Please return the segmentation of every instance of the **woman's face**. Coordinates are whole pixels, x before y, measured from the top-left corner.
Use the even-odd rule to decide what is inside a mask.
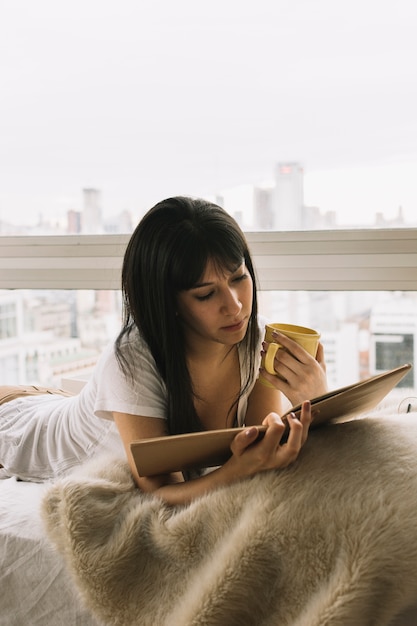
[[[227,345],[233,345],[242,341],[246,333],[252,309],[253,293],[253,282],[244,262],[231,272],[227,270],[222,271],[210,261],[199,283],[188,290],[180,291],[177,300],[177,311],[185,330],[187,340],[191,341],[195,339],[210,341]]]

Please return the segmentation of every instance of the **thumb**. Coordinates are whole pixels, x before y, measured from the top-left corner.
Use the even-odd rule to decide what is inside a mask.
[[[230,446],[233,455],[240,456],[251,444],[255,442],[258,436],[259,432],[258,428],[256,426],[252,426],[247,428],[236,435],[233,440]]]
[[[325,365],[324,353],[324,349],[322,344],[320,343],[319,342],[316,355],[316,359],[319,364],[323,366],[324,365]]]

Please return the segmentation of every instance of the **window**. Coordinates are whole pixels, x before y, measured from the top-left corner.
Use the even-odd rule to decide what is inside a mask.
[[[316,327],[322,332],[327,357],[329,382],[332,387],[345,385],[385,369],[380,357],[381,340],[395,342],[396,360],[416,362],[410,346],[416,346],[417,318],[417,257],[416,234],[411,228],[385,231],[289,232],[248,232],[247,236],[254,260],[260,288],[260,311],[270,319]],[[104,344],[119,331],[121,317],[120,270],[123,253],[129,236],[101,236],[75,237],[4,237],[0,251],[0,304],[16,311],[14,326],[18,331],[14,353],[11,346],[13,338],[0,342],[0,358],[14,355],[21,366],[16,375],[18,381],[37,370],[41,381],[57,384],[59,377],[91,368]],[[401,342],[408,346],[407,352],[397,350]],[[415,385],[416,369],[408,381]]]
[[[0,340],[9,339],[17,335],[16,320],[16,304],[12,302],[5,302],[2,306],[0,303]]]
[[[383,3],[376,0],[351,0],[349,5],[331,0],[260,0],[256,3],[216,0],[206,3],[183,0],[105,2],[74,0],[63,5],[52,0],[3,0],[0,10],[0,47],[2,55],[0,122],[0,382],[57,381],[77,363],[81,371],[88,371],[106,337],[112,336],[120,318],[119,285],[121,255],[128,235],[148,208],[164,197],[179,194],[203,196],[222,204],[247,231],[261,278],[264,312],[275,318],[296,320],[321,328],[329,357],[329,374],[334,385],[387,368],[388,363],[415,358],[416,328],[398,313],[405,302],[415,316],[416,268],[417,143],[415,117],[417,90],[415,80],[417,4],[412,0]]]

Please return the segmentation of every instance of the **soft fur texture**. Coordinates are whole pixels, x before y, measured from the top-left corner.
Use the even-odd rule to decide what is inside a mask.
[[[170,508],[154,497],[135,490],[127,466],[119,461],[94,463],[80,472],[51,486],[42,505],[48,535],[64,558],[88,607],[105,624],[119,626],[385,626],[401,609],[417,599],[417,414],[362,419],[343,424],[326,426],[312,433],[296,464],[285,470],[268,472],[210,494],[185,507]]]

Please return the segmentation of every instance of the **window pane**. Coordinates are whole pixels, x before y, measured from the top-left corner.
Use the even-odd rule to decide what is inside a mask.
[[[121,322],[121,294],[116,291],[50,291],[34,290],[12,291],[2,290],[0,294],[0,329],[7,328],[0,339],[0,380],[2,384],[35,384],[61,386],[62,380],[88,376],[104,346],[117,335]],[[417,292],[265,292],[259,293],[259,309],[270,321],[300,324],[318,329],[321,333],[325,352],[329,385],[332,390],[408,362],[415,363],[417,340]],[[399,401],[407,395],[414,395],[417,388],[417,371],[414,367],[396,389],[394,395]]]
[[[373,337],[375,361],[375,366],[377,370],[381,370],[394,368],[404,363],[412,362],[415,353],[414,342],[414,336],[410,334],[398,335],[394,334],[384,335],[375,334]],[[407,380],[403,379],[398,385],[407,387]]]
[[[89,375],[102,349],[118,333],[121,322],[121,297],[118,291],[94,291],[4,290],[0,290],[0,384],[35,384],[61,386],[62,379]]]

